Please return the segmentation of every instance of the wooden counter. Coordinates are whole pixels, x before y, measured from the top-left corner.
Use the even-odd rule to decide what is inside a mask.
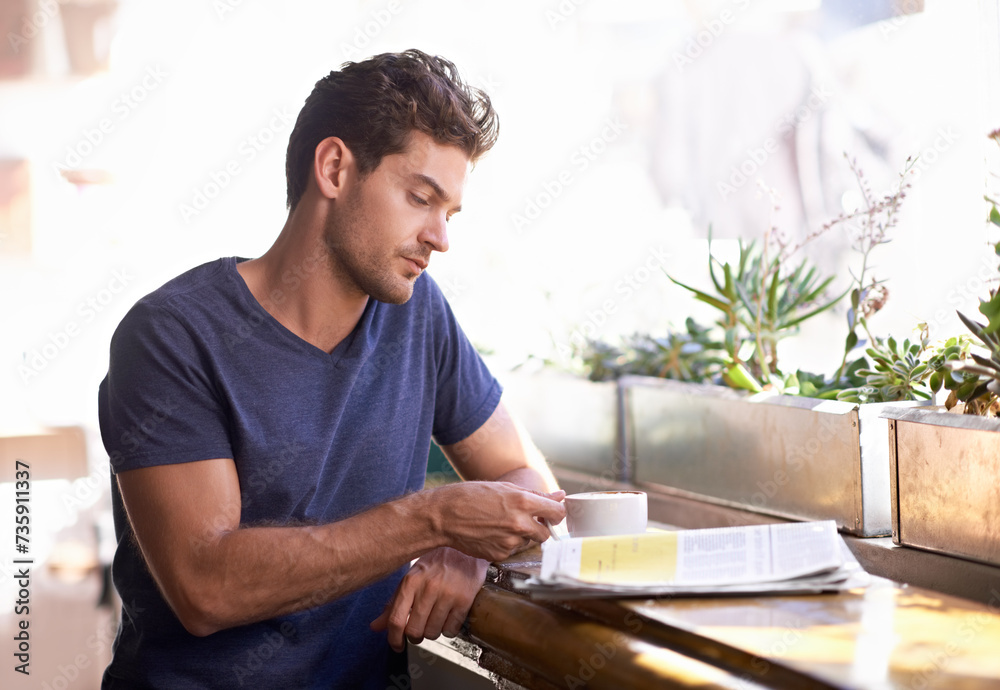
[[[879,577],[866,589],[830,595],[652,599],[594,599],[560,602],[537,601],[511,590],[511,582],[538,570],[541,550],[535,549],[491,568],[489,580],[474,604],[461,639],[421,643],[422,650],[460,656],[494,676],[530,688],[778,688],[941,689],[1000,688],[1000,591],[988,603],[976,603],[914,587],[900,586]]]

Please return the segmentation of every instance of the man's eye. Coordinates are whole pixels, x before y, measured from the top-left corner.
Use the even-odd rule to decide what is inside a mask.
[[[419,205],[426,206],[430,203],[425,199],[415,194],[411,194],[412,200]]]

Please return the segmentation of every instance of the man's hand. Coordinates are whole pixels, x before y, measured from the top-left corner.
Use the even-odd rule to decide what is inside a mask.
[[[558,523],[565,517],[564,491],[544,492],[558,487],[541,454],[500,403],[488,422],[466,439],[441,448],[465,482],[418,493],[421,509],[419,514],[429,518],[434,532],[450,547],[441,547],[427,553],[416,561],[402,581],[387,609],[370,625],[373,631],[388,630],[388,643],[397,651],[403,650],[404,636],[415,642],[458,634],[473,601],[483,583],[488,562],[502,560],[549,537],[549,532],[543,521]]]
[[[538,519],[560,522],[566,513],[562,501],[565,495],[562,490],[547,494],[532,491],[508,482],[465,482],[439,488],[429,492],[437,519],[435,527],[443,532],[455,548],[440,547],[419,558],[404,577],[388,607],[370,626],[376,633],[387,629],[389,643],[397,652],[403,649],[404,635],[412,641],[457,635],[476,595],[483,583],[489,560],[501,560],[549,536],[548,530]]]
[[[431,500],[435,503],[434,528],[447,536],[448,544],[463,553],[492,561],[500,561],[523,549],[532,542],[544,542],[549,536],[549,530],[540,520],[547,520],[555,525],[565,518],[564,491],[560,490],[550,493],[535,492],[509,482],[481,482],[475,481],[447,485],[431,491]]]
[[[442,634],[451,638],[458,634],[475,597],[484,582],[488,563],[447,547],[441,547],[424,555],[414,563],[398,587],[392,601],[370,627],[377,632],[388,630],[388,640],[391,647],[398,652],[403,650],[404,634],[411,642],[418,643],[424,639],[436,639]]]

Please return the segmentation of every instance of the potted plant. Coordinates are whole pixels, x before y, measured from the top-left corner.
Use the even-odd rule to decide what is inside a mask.
[[[960,312],[959,317],[970,332],[954,339],[960,354],[951,358],[935,383],[950,391],[943,410],[889,410],[892,494],[892,533],[894,542],[1000,565],[1000,521],[995,513],[1000,502],[1000,308],[1000,287],[991,286],[987,299],[980,299],[979,311],[985,322],[980,322]],[[987,194],[989,224],[1000,229],[1000,211],[996,197]],[[988,135],[1000,146],[1000,129]],[[1000,241],[993,246],[1000,256]]]
[[[951,359],[942,383],[950,391],[945,408],[888,410],[892,512],[892,536],[896,543],[952,554],[1000,565],[1000,522],[995,514],[1000,501],[1000,423],[998,399],[1000,388],[1000,325],[995,316],[999,292],[993,288],[989,299],[981,302],[980,311],[991,323],[983,324],[961,317],[984,346],[982,355],[970,350],[968,336],[951,339],[962,355]]]
[[[878,338],[870,332],[868,319],[886,304],[885,282],[873,277],[870,256],[875,247],[887,242],[887,231],[895,224],[914,161],[908,159],[895,190],[881,198],[872,193],[858,166],[851,161],[866,203],[858,211],[838,217],[794,247],[785,246],[769,230],[761,244],[740,242],[739,258],[729,264],[709,255],[710,288],[703,289],[669,278],[720,314],[712,328],[688,320],[685,331],[667,333],[667,337],[633,336],[620,348],[592,342],[580,354],[594,378],[617,376],[624,393],[626,445],[637,483],[781,516],[809,519],[834,519],[843,530],[866,537],[890,534],[889,455],[886,420],[881,419],[881,403],[929,400],[933,395],[931,378],[943,370],[944,346],[930,343],[925,330],[912,342]],[[778,343],[797,332],[799,326],[849,296],[851,302],[843,358],[832,377],[801,371],[782,371],[778,354]],[[862,258],[849,286],[834,297],[825,296],[834,276],[825,276],[806,258],[794,260],[799,251],[818,235],[854,221],[859,226],[854,245]]]

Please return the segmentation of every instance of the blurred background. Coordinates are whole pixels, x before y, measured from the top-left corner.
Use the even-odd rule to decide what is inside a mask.
[[[471,175],[462,212],[450,224],[451,250],[430,265],[472,340],[487,352],[497,374],[545,360],[571,367],[573,346],[588,338],[612,339],[637,331],[657,334],[693,315],[707,323],[713,317],[663,273],[706,288],[708,227],[717,253],[732,256],[737,238],[760,239],[771,226],[792,246],[862,202],[859,187],[844,154],[857,161],[877,197],[893,191],[908,157],[915,157],[910,190],[889,243],[872,252],[875,275],[886,281],[890,299],[870,324],[876,333],[905,338],[923,321],[935,339],[962,331],[954,310],[973,312],[997,273],[982,194],[997,187],[998,148],[986,135],[1000,126],[1000,25],[996,0],[515,0],[503,3],[448,0],[172,0],[0,0],[0,519],[10,532],[0,553],[0,631],[8,641],[20,619],[9,612],[18,595],[13,539],[15,458],[32,457],[31,682],[0,667],[2,687],[96,688],[114,635],[113,597],[104,584],[111,553],[107,460],[97,429],[96,390],[106,371],[110,336],[132,303],[178,273],[221,256],[257,256],[267,249],[285,220],[284,153],[293,120],[315,81],[348,60],[414,47],[447,57],[492,97],[501,119],[501,140]],[[839,363],[846,328],[844,304],[781,346],[783,361],[829,375]],[[845,291],[859,258],[843,228],[827,232],[800,251],[836,279],[833,294]]]

